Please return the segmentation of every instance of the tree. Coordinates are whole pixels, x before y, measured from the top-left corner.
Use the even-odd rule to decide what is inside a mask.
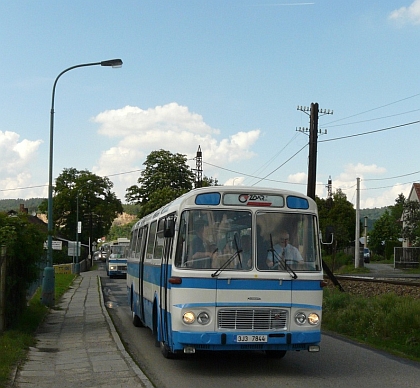
[[[140,218],[150,213],[192,189],[194,180],[194,175],[190,168],[186,164],[186,156],[178,153],[173,155],[170,151],[162,150],[156,151],[152,151],[147,157],[144,163],[145,167],[137,181],[138,185],[134,185],[128,188],[125,198],[130,203],[141,204],[139,215]]]
[[[54,190],[55,195],[53,202],[53,221],[56,231],[68,239],[73,241],[76,239],[77,223],[77,218],[82,224],[82,232],[78,237],[80,242],[88,244],[107,234],[113,221],[117,215],[123,212],[123,208],[121,202],[112,191],[113,183],[106,177],[100,177],[86,170],[79,171],[74,168],[64,169],[56,180],[56,184]],[[47,201],[45,200],[40,206],[40,211],[47,212]]]
[[[0,213],[0,246],[5,245],[7,250],[6,289],[5,301],[6,315],[5,327],[10,327],[19,317],[25,309],[26,305],[26,292],[31,283],[38,279],[39,273],[39,264],[43,258],[43,244],[46,239],[46,229],[42,230],[36,225],[28,221],[31,216],[21,213],[13,216],[9,216],[5,213]]]
[[[387,244],[391,243],[395,246],[402,234],[401,221],[405,200],[404,194],[400,194],[395,200],[395,206],[390,206],[374,224],[372,229],[369,234],[369,247],[378,255],[384,256]]]
[[[204,176],[202,182],[202,187],[216,186],[220,186],[219,185],[217,178],[210,177]]]
[[[410,245],[415,247],[420,246],[420,202],[416,201],[412,201],[406,200],[404,204],[403,211],[403,222],[402,237],[410,242]]]
[[[328,199],[321,199],[316,196],[316,201],[318,206],[321,231],[326,231],[327,227],[332,226],[334,231],[334,238],[337,248],[343,248],[354,242],[356,214],[352,203],[348,201],[346,196],[339,188],[333,195],[332,200]]]
[[[393,218],[390,211],[386,210],[384,214],[376,221],[372,230],[369,234],[369,246],[373,251],[379,255],[383,256],[385,253],[385,245],[387,241],[397,241],[400,234],[400,227]]]

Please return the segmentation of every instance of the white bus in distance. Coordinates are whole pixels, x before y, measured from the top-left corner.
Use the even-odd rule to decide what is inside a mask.
[[[119,238],[110,243],[108,249],[106,256],[106,266],[107,274],[110,278],[119,277],[126,277],[127,271],[127,257],[128,249],[130,244],[130,240],[126,238]]]
[[[179,353],[193,353],[200,350],[213,351],[264,351],[267,356],[281,358],[289,351],[320,351],[323,277],[317,209],[315,201],[300,193],[270,188],[214,186],[192,190],[167,205],[138,221],[132,228],[127,265],[127,293],[134,326],[148,326],[155,336],[164,356],[169,358]]]

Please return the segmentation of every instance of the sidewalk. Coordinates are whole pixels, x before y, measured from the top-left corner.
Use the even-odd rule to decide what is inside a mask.
[[[65,294],[58,305],[59,309],[51,311],[37,333],[37,342],[36,347],[30,349],[27,361],[18,367],[12,387],[19,388],[36,388],[99,387],[125,387],[145,387],[152,388],[153,384],[146,377],[125,350],[104,305],[99,279],[99,271],[82,272]]]

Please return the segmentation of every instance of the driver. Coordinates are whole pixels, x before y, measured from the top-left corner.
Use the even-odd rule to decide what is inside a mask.
[[[290,244],[289,243],[289,233],[285,230],[281,230],[279,234],[279,243],[274,245],[272,249],[276,252],[269,252],[267,258],[266,263],[269,269],[273,269],[278,260],[289,263],[295,263],[302,262],[303,259],[298,249]]]

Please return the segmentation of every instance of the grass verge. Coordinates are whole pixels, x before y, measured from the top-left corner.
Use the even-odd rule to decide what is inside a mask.
[[[41,289],[38,289],[34,296],[29,302],[28,306],[20,318],[16,326],[5,331],[0,337],[0,387],[5,387],[11,376],[12,371],[19,362],[25,358],[29,346],[35,345],[35,332],[48,313],[48,308],[41,304],[40,298],[41,296]],[[77,275],[71,274],[55,274],[55,300],[59,301],[62,296],[71,285]]]
[[[409,297],[402,297],[392,293],[384,294],[368,298],[341,292],[333,288],[324,290],[323,323],[323,329],[331,331],[398,356],[420,361],[420,300]]]

